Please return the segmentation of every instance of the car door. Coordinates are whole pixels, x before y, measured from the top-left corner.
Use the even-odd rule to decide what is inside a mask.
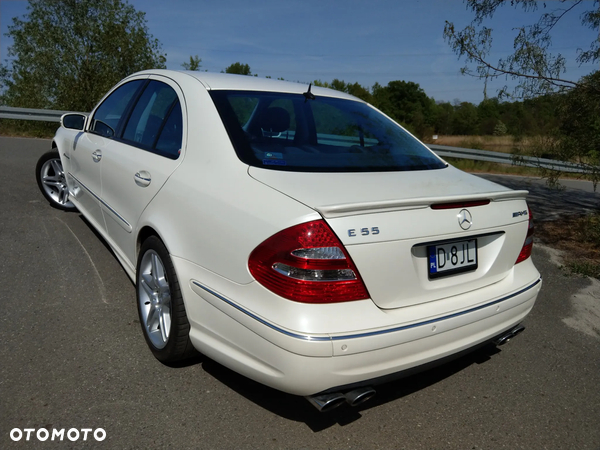
[[[123,125],[120,137],[103,151],[102,190],[103,212],[108,235],[120,256],[134,270],[137,223],[143,211],[181,161],[181,150],[183,146],[183,130],[182,95],[177,85],[161,77],[149,81],[132,107],[130,115]]]
[[[70,163],[69,171],[67,175],[70,187],[70,194],[75,200],[80,211],[99,231],[104,232],[106,229],[101,207],[101,178],[103,153],[114,141],[119,125],[136,94],[143,86],[146,80],[136,80],[121,85],[107,96],[92,114],[85,132],[78,136],[69,152],[68,158]]]

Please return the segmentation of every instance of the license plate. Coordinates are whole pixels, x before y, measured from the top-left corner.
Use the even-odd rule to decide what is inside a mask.
[[[433,245],[428,247],[429,278],[437,278],[457,273],[473,270],[477,269],[477,239],[470,239],[472,240],[457,241],[449,243],[439,244]]]

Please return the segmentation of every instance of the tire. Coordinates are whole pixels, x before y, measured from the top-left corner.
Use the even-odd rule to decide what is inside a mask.
[[[141,327],[146,341],[151,351],[158,360],[166,364],[178,362],[196,355],[196,351],[193,347],[189,338],[190,325],[188,321],[178,280],[169,253],[161,240],[155,236],[150,236],[142,245],[137,264],[136,279],[136,294],[138,311]]]
[[[76,211],[77,209],[69,199],[69,193],[64,172],[58,151],[54,150],[42,155],[39,159],[36,166],[36,178],[39,189],[50,204],[54,208],[66,211]]]

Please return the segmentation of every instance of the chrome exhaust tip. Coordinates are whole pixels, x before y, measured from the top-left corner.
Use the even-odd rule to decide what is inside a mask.
[[[321,412],[326,412],[334,409],[338,407],[347,401],[346,396],[339,392],[337,393],[324,394],[304,397],[316,408]]]
[[[356,406],[361,404],[367,401],[373,397],[376,393],[375,389],[371,387],[364,387],[362,388],[358,388],[345,394],[345,398],[347,403],[351,406]]]
[[[511,340],[514,337],[523,331],[524,331],[525,327],[523,325],[519,324],[501,335],[497,337],[492,341],[496,346],[500,346],[505,344]]]

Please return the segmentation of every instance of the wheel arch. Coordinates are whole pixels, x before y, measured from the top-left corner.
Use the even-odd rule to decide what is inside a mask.
[[[136,244],[136,260],[138,256],[141,248],[141,247],[146,240],[151,236],[155,236],[161,240],[166,247],[164,241],[160,235],[153,227],[147,225],[142,227],[139,232],[137,237]]]
[[[163,244],[171,256],[171,250],[169,245],[163,237],[160,232],[158,232],[156,227],[151,224],[149,226],[148,224],[141,227],[138,233],[136,242],[135,253],[135,262],[139,256],[140,251],[143,244],[149,237],[154,236],[158,238]]]

